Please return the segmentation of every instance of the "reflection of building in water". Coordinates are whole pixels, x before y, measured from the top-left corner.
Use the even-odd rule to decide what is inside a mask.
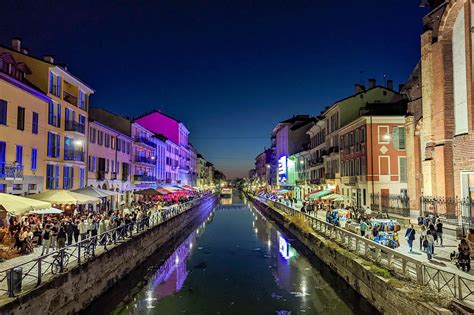
[[[173,294],[181,289],[187,276],[186,264],[186,260],[190,253],[195,237],[195,232],[193,232],[173,253],[161,266],[152,278],[152,287],[155,293],[155,298],[160,299]]]
[[[232,203],[232,197],[228,198],[220,198],[220,203],[223,205],[231,205]]]

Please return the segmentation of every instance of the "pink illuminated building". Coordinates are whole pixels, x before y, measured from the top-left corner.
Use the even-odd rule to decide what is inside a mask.
[[[166,143],[167,143],[166,159],[167,163],[166,170],[166,181],[169,183],[176,183],[192,185],[195,184],[196,171],[193,171],[196,167],[190,163],[195,162],[193,153],[188,141],[189,131],[182,122],[158,111],[154,111],[140,117],[135,120],[136,123],[153,132],[153,133],[162,135],[168,139]]]

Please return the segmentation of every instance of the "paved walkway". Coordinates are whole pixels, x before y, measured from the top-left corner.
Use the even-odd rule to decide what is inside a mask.
[[[464,276],[469,275],[474,276],[474,264],[471,263],[472,268],[470,272],[464,272],[456,267],[455,264],[450,261],[450,253],[457,251],[458,241],[453,239],[445,238],[443,241],[443,246],[435,244],[433,260],[429,261],[425,252],[420,250],[419,241],[419,234],[418,229],[414,243],[413,252],[409,252],[408,245],[404,237],[406,232],[406,228],[402,226],[400,233],[399,231],[400,239],[400,247],[396,249],[396,250],[427,264],[445,270]],[[317,211],[317,218],[325,221],[326,211]],[[293,208],[297,210],[301,209],[302,205],[299,201],[295,204],[293,204]],[[415,226],[416,230],[418,228],[416,224]]]

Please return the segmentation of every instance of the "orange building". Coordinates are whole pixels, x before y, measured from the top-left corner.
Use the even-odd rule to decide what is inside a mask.
[[[42,59],[29,55],[27,50],[21,48],[21,39],[12,39],[12,48],[0,47],[0,52],[11,54],[16,61],[24,63],[31,71],[27,73],[25,78],[50,98],[47,110],[47,118],[45,128],[45,140],[47,144],[46,161],[45,189],[77,189],[85,186],[86,180],[86,164],[85,158],[87,154],[87,134],[89,98],[94,92],[91,88],[70,73],[65,66],[58,65],[51,56],[46,56]]]
[[[25,63],[17,61],[10,53],[0,51],[0,192],[21,195],[28,195],[43,191],[45,180],[45,158],[47,149],[46,136],[46,129],[47,109],[50,99],[27,80],[26,76],[31,74],[31,70]]]
[[[390,207],[388,203],[391,198],[401,198],[407,195],[407,163],[406,156],[405,123],[403,112],[406,108],[404,101],[379,108],[375,106],[370,109],[370,105],[361,111],[363,115],[340,129],[339,133],[341,184],[341,194],[347,197],[347,203],[361,207],[370,207],[375,210],[386,210]]]

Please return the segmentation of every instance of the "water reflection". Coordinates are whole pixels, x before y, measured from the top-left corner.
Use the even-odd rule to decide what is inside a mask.
[[[278,230],[259,212],[238,198],[234,198],[232,204],[220,205],[198,229],[190,235],[156,271],[147,281],[146,286],[142,288],[113,313],[128,314],[254,314],[258,313],[265,314],[330,314],[377,313],[341,280],[333,276],[325,266],[315,265],[302,255],[292,245],[292,240]]]

